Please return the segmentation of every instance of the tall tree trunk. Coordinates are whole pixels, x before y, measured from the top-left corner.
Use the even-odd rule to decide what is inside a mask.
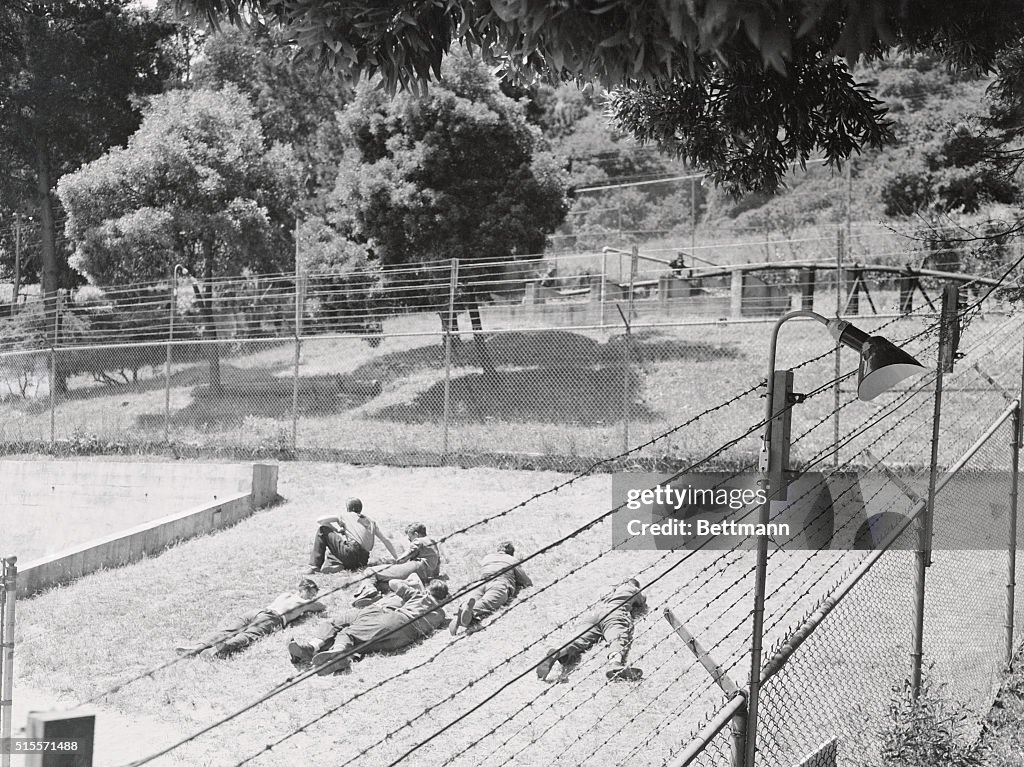
[[[57,336],[59,324],[57,298],[59,271],[57,260],[55,224],[51,191],[51,171],[48,147],[43,137],[37,137],[36,150],[36,190],[41,226],[41,259],[42,263],[41,280],[47,331],[52,340]],[[67,394],[67,376],[59,354],[55,366],[55,375],[52,384],[56,394]]]
[[[223,391],[219,366],[219,347],[213,299],[213,262],[214,250],[212,237],[204,237],[202,244],[202,253],[204,260],[204,299],[203,304],[204,320],[213,342],[208,344],[209,378],[210,393],[220,395]]]
[[[482,322],[479,305],[475,300],[468,307],[469,314],[473,332],[474,342],[479,364],[484,371],[486,376],[494,377],[495,373],[495,369],[487,349],[485,336],[483,334]]]

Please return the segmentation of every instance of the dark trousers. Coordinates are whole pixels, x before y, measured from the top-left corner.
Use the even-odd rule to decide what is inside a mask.
[[[333,650],[343,650],[367,642],[362,652],[389,651],[398,650],[416,642],[433,628],[422,624],[422,618],[408,624],[408,617],[394,610],[387,609],[378,603],[361,609],[352,608],[339,611],[330,618],[318,621],[311,629],[311,638],[319,644],[319,649],[325,649],[333,645]]]
[[[344,569],[351,570],[361,569],[367,565],[369,558],[369,552],[360,545],[352,541],[345,535],[328,526],[319,526],[314,541],[309,563],[311,567],[318,568],[323,565],[328,552],[339,561]]]
[[[631,645],[633,621],[628,607],[624,606],[601,618],[559,652],[557,658],[571,663],[576,661],[582,653],[594,646],[603,638],[609,644],[608,658],[625,663]]]
[[[231,625],[217,631],[200,640],[199,645],[212,647],[215,651],[219,651],[224,654],[236,652],[245,648],[261,637],[265,636],[283,627],[283,619],[275,613],[264,611],[258,611],[247,614]]]
[[[480,585],[469,596],[475,599],[473,614],[475,619],[480,619],[492,614],[511,600],[514,593],[513,589],[502,577]]]

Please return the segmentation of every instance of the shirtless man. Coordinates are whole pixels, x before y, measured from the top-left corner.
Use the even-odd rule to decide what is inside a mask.
[[[497,549],[480,560],[482,579],[502,573],[478,586],[462,605],[459,610],[457,618],[451,622],[449,629],[452,635],[456,634],[460,626],[471,632],[478,629],[480,621],[493,613],[513,599],[521,588],[532,586],[532,582],[514,557],[515,549],[512,541],[504,541],[498,544]]]
[[[180,655],[187,656],[199,654],[205,657],[223,658],[247,647],[259,638],[282,628],[307,613],[325,611],[324,604],[316,600],[319,586],[309,577],[301,577],[296,591],[282,593],[263,609],[245,615],[233,624],[210,635],[196,643],[175,648]]]
[[[328,572],[337,569],[356,570],[367,566],[375,541],[379,538],[394,560],[399,556],[394,546],[373,520],[363,514],[361,499],[349,498],[346,502],[346,510],[337,515],[328,515],[317,519],[318,528],[309,560],[307,573]],[[329,553],[335,563],[324,563]]]

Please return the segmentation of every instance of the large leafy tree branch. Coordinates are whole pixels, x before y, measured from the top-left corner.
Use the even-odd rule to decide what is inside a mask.
[[[817,150],[833,161],[887,139],[887,128],[877,102],[844,72],[841,63],[878,55],[894,47],[937,53],[954,67],[990,71],[1001,54],[1021,40],[1024,22],[1017,0],[980,0],[968,3],[951,0],[706,0],[697,3],[666,0],[563,0],[549,3],[526,0],[398,0],[384,4],[371,0],[178,0],[178,5],[210,20],[269,24],[285,29],[300,51],[352,77],[379,75],[389,88],[417,89],[439,78],[442,59],[457,41],[478,48],[511,79],[540,76],[553,81],[575,80],[638,91],[638,99],[624,114],[633,118],[638,135],[705,164],[717,179],[736,189],[773,189],[781,179],[780,168]]]

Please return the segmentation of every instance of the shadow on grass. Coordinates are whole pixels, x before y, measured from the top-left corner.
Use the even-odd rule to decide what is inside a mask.
[[[621,364],[626,355],[626,340],[624,335],[615,336],[603,343],[582,334],[556,330],[533,332],[512,332],[487,335],[485,345],[490,362],[496,367],[545,368],[589,368],[597,366]],[[700,362],[742,356],[733,347],[668,338],[655,331],[641,331],[633,334],[630,340],[630,362],[655,362],[677,360]],[[353,372],[353,377],[378,379],[388,383],[422,370],[443,369],[445,357],[444,341],[435,344],[381,355],[365,363]],[[474,341],[464,333],[452,347],[452,364],[457,367],[482,366]]]
[[[474,374],[453,378],[450,384],[450,416],[453,421],[481,422],[491,420],[578,424],[587,425],[617,422],[623,418],[625,390],[630,391],[629,415],[632,420],[651,420],[657,415],[635,400],[639,392],[639,376],[631,368],[625,374],[622,367],[576,368],[563,367],[513,371],[499,371],[492,375]],[[373,414],[373,418],[410,423],[437,422],[444,418],[444,381],[439,381],[416,397],[412,402],[385,407]]]
[[[295,403],[299,415],[308,416],[330,415],[360,406],[380,393],[380,386],[375,382],[354,381],[348,376],[326,375],[301,377],[296,394],[292,378],[268,378],[263,370],[263,375],[233,376],[223,380],[221,393],[211,393],[207,385],[196,387],[193,392],[193,402],[170,415],[171,426],[185,426],[208,429],[212,427],[236,427],[242,425],[247,417],[257,417],[285,420],[291,419]],[[141,413],[137,418],[139,428],[163,428],[164,413]]]

